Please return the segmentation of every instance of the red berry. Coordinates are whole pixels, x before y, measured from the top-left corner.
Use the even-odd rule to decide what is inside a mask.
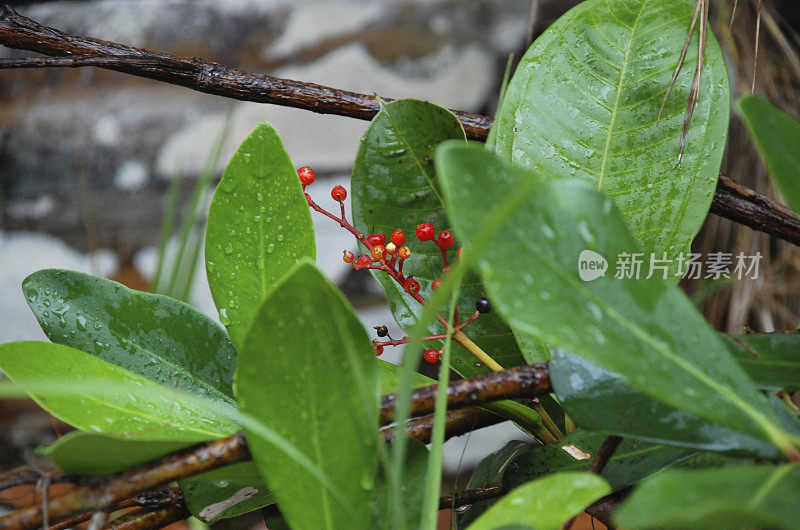
[[[431,363],[435,363],[439,361],[440,355],[438,351],[434,349],[429,349],[424,352],[424,358],[427,362]]]
[[[371,250],[371,255],[374,260],[379,260],[383,259],[386,253],[386,247],[380,244],[374,246]]]
[[[347,192],[343,186],[337,185],[332,189],[331,193],[331,197],[335,200],[340,202],[345,200],[347,196]]]
[[[362,269],[367,267],[371,265],[372,261],[372,257],[370,255],[364,254],[357,259],[355,263],[355,269]]]
[[[343,256],[343,258],[344,262],[348,263],[352,263],[355,261],[355,257],[352,251],[344,251]]]
[[[315,173],[310,167],[306,166],[297,170],[298,176],[303,186],[304,187],[313,183],[315,179]]]
[[[391,235],[391,242],[396,246],[400,246],[404,245],[406,237],[402,229],[396,229]]]
[[[454,243],[454,239],[450,231],[445,230],[440,232],[437,238],[436,244],[442,249],[447,249],[451,247]]]
[[[403,246],[398,249],[397,253],[401,260],[404,260],[411,256],[411,252],[408,246]]]
[[[374,349],[375,347],[376,356],[380,356],[383,352],[384,351],[384,347],[380,345],[375,345]]]
[[[382,234],[378,233],[374,233],[367,237],[367,241],[373,246],[380,245],[386,245],[386,237]]]
[[[443,282],[441,281],[443,280],[437,279],[433,281],[431,286],[433,290],[437,290],[441,285]]]
[[[435,229],[431,223],[422,223],[417,226],[416,231],[417,238],[421,241],[426,241],[433,240],[435,233]]]
[[[413,295],[418,293],[420,289],[420,285],[417,281],[412,278],[408,278],[404,284],[404,288],[408,293]]]

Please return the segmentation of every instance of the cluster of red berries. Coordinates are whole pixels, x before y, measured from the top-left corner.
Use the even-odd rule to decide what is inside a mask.
[[[423,304],[425,300],[419,297],[420,283],[411,276],[406,277],[403,273],[404,262],[411,256],[411,250],[406,244],[406,236],[403,230],[397,227],[391,234],[388,241],[384,234],[374,233],[366,237],[353,227],[345,218],[344,201],[347,197],[347,190],[338,184],[331,191],[331,197],[341,205],[341,217],[336,216],[317,205],[306,192],[306,198],[310,207],[337,222],[351,233],[368,248],[369,252],[363,254],[357,258],[353,252],[345,250],[342,259],[357,270],[364,269],[379,269],[385,271],[409,293]],[[449,230],[442,230],[437,234],[432,223],[427,222],[417,225],[415,233],[419,241],[432,241],[441,250],[445,272],[449,271],[447,253],[454,243],[454,237]],[[455,321],[457,330],[461,329],[483,313],[489,312],[491,307],[487,298],[481,298],[476,301],[476,312],[470,319],[459,325],[457,311]],[[304,189],[314,182],[316,177],[315,172],[306,165],[296,171]],[[373,340],[373,345],[377,355],[382,355],[385,345],[398,345],[407,342],[408,338],[397,341],[391,340],[381,343]],[[436,363],[440,360],[441,350],[427,349],[424,353],[424,358],[427,362]],[[378,337],[388,337],[388,331],[385,326],[376,326]],[[442,280],[436,278],[431,286],[434,291],[442,285]],[[441,339],[442,335],[425,337],[425,340]],[[460,248],[456,255],[461,256]]]

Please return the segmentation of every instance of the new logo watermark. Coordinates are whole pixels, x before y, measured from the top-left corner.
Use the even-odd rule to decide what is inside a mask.
[[[583,250],[579,256],[578,270],[581,280],[587,282],[592,281],[604,275],[608,269],[608,261],[600,254],[591,250]]]
[[[756,279],[758,275],[759,264],[762,258],[760,252],[750,255],[719,252],[707,254],[705,262],[701,253],[680,253],[674,258],[670,258],[664,253],[660,256],[642,253],[621,253],[615,256],[614,279],[649,279],[655,276],[667,279],[671,271],[687,279]],[[588,249],[582,251],[578,258],[578,273],[582,281],[589,282],[605,275],[610,265],[603,255]]]

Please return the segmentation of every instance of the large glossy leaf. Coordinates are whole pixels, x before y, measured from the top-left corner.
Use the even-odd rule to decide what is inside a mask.
[[[426,102],[408,99],[384,104],[363,136],[352,173],[352,206],[355,226],[365,232],[373,230],[388,237],[397,227],[404,230],[412,255],[403,267],[404,274],[413,276],[422,285],[421,294],[429,299],[431,282],[443,276],[442,254],[434,243],[417,241],[415,230],[419,223],[432,222],[437,231],[451,229],[433,163],[434,150],[439,143],[449,139],[464,140],[465,134],[459,122],[450,111]],[[495,314],[488,313],[465,329],[466,333],[502,366],[509,367],[525,364],[510,331]],[[384,272],[372,271],[386,293],[393,314],[402,327],[410,329],[423,308]],[[477,276],[470,275],[461,283],[458,310],[465,319],[475,312],[475,299],[486,294]],[[487,367],[477,363],[475,357],[455,343],[451,355],[451,365],[462,376],[467,377],[488,371]],[[454,260],[459,240],[449,251],[449,260]],[[440,333],[444,330],[437,322],[431,326],[432,333]]]
[[[800,518],[798,514],[798,496],[800,492],[800,465],[795,464],[780,466],[763,466],[741,467],[707,470],[674,470],[665,472],[642,484],[628,499],[616,513],[614,519],[620,526],[633,529],[642,528],[744,528],[757,527],[793,530],[800,529]]]
[[[795,212],[800,212],[800,122],[777,108],[768,101],[754,94],[748,94],[736,101],[736,111],[744,122],[761,155],[765,162],[770,175],[776,183],[787,202]]]
[[[248,461],[221,468],[181,480],[179,484],[189,510],[194,516],[207,523],[233,517],[256,510],[274,503],[274,498],[268,490],[254,462]]]
[[[380,388],[379,392],[381,396],[389,394],[396,393],[398,390],[401,367],[379,359],[378,361],[379,385]],[[413,375],[413,388],[436,384],[436,380],[415,372]]]
[[[503,482],[509,488],[514,488],[524,483],[552,473],[570,471],[587,471],[607,435],[580,429],[560,439],[556,443],[538,447],[530,446],[516,454],[508,464],[503,475]],[[602,475],[614,491],[618,490],[639,482],[669,467],[685,460],[696,454],[696,451],[650,443],[629,439],[624,439],[604,469]]]
[[[58,418],[83,431],[105,434],[120,435],[139,440],[157,440],[181,442],[200,442],[233,434],[239,428],[228,419],[194,402],[179,402],[172,390],[134,373],[81,351],[58,344],[31,341],[0,344],[0,369],[45,409]]]
[[[465,489],[473,489],[490,484],[497,484],[502,483],[503,477],[509,464],[515,456],[530,448],[530,443],[515,440],[509,442],[501,449],[485,457],[478,463],[469,480]],[[456,510],[456,528],[466,528],[498,500],[496,498],[476,502]]]
[[[736,359],[754,382],[764,389],[796,391],[800,390],[800,333],[770,333],[759,335],[744,335],[728,337],[731,341],[737,343],[731,347]]]
[[[618,374],[582,357],[554,348],[550,367],[551,379],[555,392],[570,416],[581,427],[597,431],[602,431],[653,442],[700,449],[772,458],[780,455],[775,446],[755,437],[707,421],[694,414],[675,408],[635,390]]]
[[[23,283],[23,290],[30,306],[51,341],[78,349],[162,384],[232,403],[232,386],[235,358],[234,347],[224,330],[211,319],[187,304],[168,297],[132,290],[116,282],[73,271],[50,269],[31,274]]]
[[[659,278],[617,278],[607,275],[584,282],[579,275],[579,257],[586,249],[608,258],[639,249],[615,205],[586,183],[573,180],[551,179],[508,165],[480,146],[451,143],[439,148],[436,160],[451,218],[460,236],[482,247],[475,259],[496,307],[510,324],[550,345],[557,345],[622,375],[633,388],[679,409],[775,443],[785,451],[792,451],[793,442],[780,426],[776,414],[733,359],[727,347],[688,300],[670,281]]]
[[[259,469],[274,493],[281,511],[293,528],[367,528],[371,513],[377,468],[378,388],[377,364],[368,336],[357,316],[339,291],[309,262],[303,261],[278,284],[258,310],[239,357],[236,393],[241,409],[272,429],[307,458],[311,468],[300,466],[297,460],[289,460],[281,449],[252,430],[246,430],[249,446]]]
[[[277,133],[270,124],[262,121],[243,142],[227,166],[210,206],[206,236],[205,254],[208,279],[214,301],[219,311],[220,321],[224,324],[237,347],[241,347],[248,326],[258,306],[271,287],[302,257],[315,257],[314,233],[309,209],[304,197],[298,177]]]
[[[611,489],[604,479],[595,474],[575,472],[565,472],[551,475],[525,484],[511,491],[490,508],[470,526],[468,530],[492,530],[500,528],[534,528],[538,530],[559,530],[562,525],[596,500],[610,493]]]
[[[119,472],[152,461],[190,446],[193,442],[165,441],[146,441],[79,431],[72,431],[48,446],[37,449],[37,453],[48,457],[64,474],[101,475]]]
[[[709,30],[698,100],[681,163],[677,164],[680,136],[698,49],[696,29],[684,63],[658,123],[659,110],[686,38],[695,8],[695,0],[587,0],[568,12],[539,37],[523,57],[509,85],[499,115],[496,149],[503,159],[528,166],[547,176],[573,178],[587,182],[613,199],[643,250],[660,257],[664,251],[670,256],[689,251],[689,246],[705,219],[714,192],[723,153],[729,117],[730,93],[727,70],[718,44]]]

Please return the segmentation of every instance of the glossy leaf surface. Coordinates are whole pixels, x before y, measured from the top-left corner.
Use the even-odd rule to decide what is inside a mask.
[[[242,411],[252,416],[274,431],[303,456],[306,465],[288,458],[284,449],[250,429],[245,431],[255,461],[274,494],[282,513],[293,528],[367,528],[371,515],[377,465],[378,392],[377,362],[367,334],[353,310],[338,290],[310,262],[302,261],[277,285],[258,310],[240,355],[237,379],[237,398]]]
[[[682,160],[677,164],[681,131],[698,52],[698,31],[696,27],[685,61],[658,122],[659,110],[686,38],[695,8],[693,0],[586,0],[560,18],[539,37],[523,57],[507,89],[498,119],[496,150],[503,159],[525,165],[548,177],[574,178],[588,183],[613,199],[642,249],[660,258],[665,251],[671,258],[686,251],[705,220],[715,189],[725,144],[729,117],[730,95],[727,70],[718,44],[709,29],[698,102],[693,115]]]
[[[447,110],[423,101],[407,99],[384,104],[364,134],[355,162],[351,179],[353,192],[352,203],[355,226],[366,233],[371,230],[388,236],[397,228],[403,229],[412,255],[404,265],[403,272],[421,283],[421,293],[427,300],[430,296],[432,281],[443,277],[443,264],[441,252],[433,242],[420,242],[415,235],[417,224],[431,221],[437,232],[451,228],[433,163],[434,150],[439,143],[449,139],[465,140],[464,131],[455,116]],[[524,364],[511,332],[496,314],[490,313],[482,316],[464,331],[503,366],[508,368]],[[386,293],[393,314],[400,325],[408,330],[422,312],[422,307],[384,272],[372,271]],[[475,300],[485,295],[485,290],[476,275],[469,275],[461,285],[458,309],[464,319],[475,313]],[[455,343],[451,355],[451,366],[465,377],[487,372],[488,368],[476,363],[476,358]],[[448,252],[449,261],[455,260],[459,241]],[[444,330],[437,322],[430,327],[432,333],[440,333]]]
[[[209,284],[220,318],[237,347],[241,347],[246,331],[260,302],[276,282],[302,257],[315,257],[314,233],[310,213],[296,171],[275,129],[268,123],[262,121],[243,142],[230,161],[216,190],[209,211],[205,250],[206,266]]]
[[[737,467],[708,470],[671,470],[649,480],[636,489],[615,515],[615,520],[620,526],[633,529],[642,528],[737,528],[756,527],[788,529],[800,529],[797,500],[800,489],[800,465],[796,464],[778,466]]]
[[[608,435],[579,429],[560,439],[555,443],[539,447],[529,446],[519,453],[508,463],[503,476],[503,483],[510,488],[514,488],[526,482],[554,473],[569,471],[587,471],[605,439]],[[624,439],[603,471],[602,476],[615,491],[639,482],[660,471],[685,460],[694,455],[695,451],[639,441],[631,439]]]
[[[800,212],[800,123],[790,115],[780,110],[762,97],[750,93],[736,101],[736,111],[744,122],[761,155],[765,162],[770,175],[777,185],[789,205],[796,212]]]
[[[207,524],[223,519],[233,517],[256,510],[274,503],[274,498],[269,492],[254,462],[248,461],[224,467],[181,480],[179,484],[189,510],[195,516]]]
[[[502,448],[484,457],[478,464],[472,474],[465,489],[473,489],[490,484],[498,484],[502,482],[508,466],[515,456],[529,449],[530,443],[514,440],[509,442]],[[492,505],[497,502],[496,498],[473,503],[466,507],[456,511],[456,528],[466,528]]]
[[[691,413],[677,409],[633,389],[622,376],[584,358],[554,348],[550,367],[551,379],[555,392],[573,420],[583,428],[677,446],[773,458],[780,455],[774,446],[755,437],[707,421]]]
[[[201,442],[233,434],[238,428],[233,422],[195,403],[175,401],[176,395],[173,391],[136,374],[81,351],[58,344],[31,341],[0,344],[0,369],[45,409],[58,418],[81,430],[95,433],[124,435],[135,440],[157,440],[179,442]]]
[[[763,389],[796,391],[800,390],[800,333],[771,333],[759,335],[742,335],[730,337],[729,340],[737,342],[732,348],[737,361],[754,381]]]
[[[539,530],[559,530],[562,525],[596,500],[610,493],[611,489],[605,480],[595,474],[574,472],[565,472],[551,475],[525,484],[511,491],[490,508],[470,526],[468,530],[492,530],[500,528],[535,528]]]
[[[116,282],[74,271],[47,269],[31,274],[23,283],[23,290],[30,306],[51,341],[78,349],[164,385],[207,396],[232,404],[232,386],[235,357],[234,347],[224,330],[214,321],[189,305],[166,296],[132,290]]]
[[[142,441],[78,431],[73,431],[63,436],[50,445],[36,449],[37,453],[48,457],[64,474],[99,475],[119,472],[152,461],[190,446],[193,442],[153,441]]]
[[[611,201],[583,182],[548,178],[508,165],[480,146],[454,143],[442,146],[437,153],[437,166],[453,222],[460,236],[483,246],[476,261],[498,311],[515,327],[551,345],[562,347],[622,375],[628,384],[651,397],[714,422],[760,437],[789,451],[792,444],[765,399],[733,359],[727,347],[688,300],[669,280],[602,276],[584,282],[579,275],[580,254],[587,250],[608,258],[637,251],[638,246],[629,233],[625,222]]]

